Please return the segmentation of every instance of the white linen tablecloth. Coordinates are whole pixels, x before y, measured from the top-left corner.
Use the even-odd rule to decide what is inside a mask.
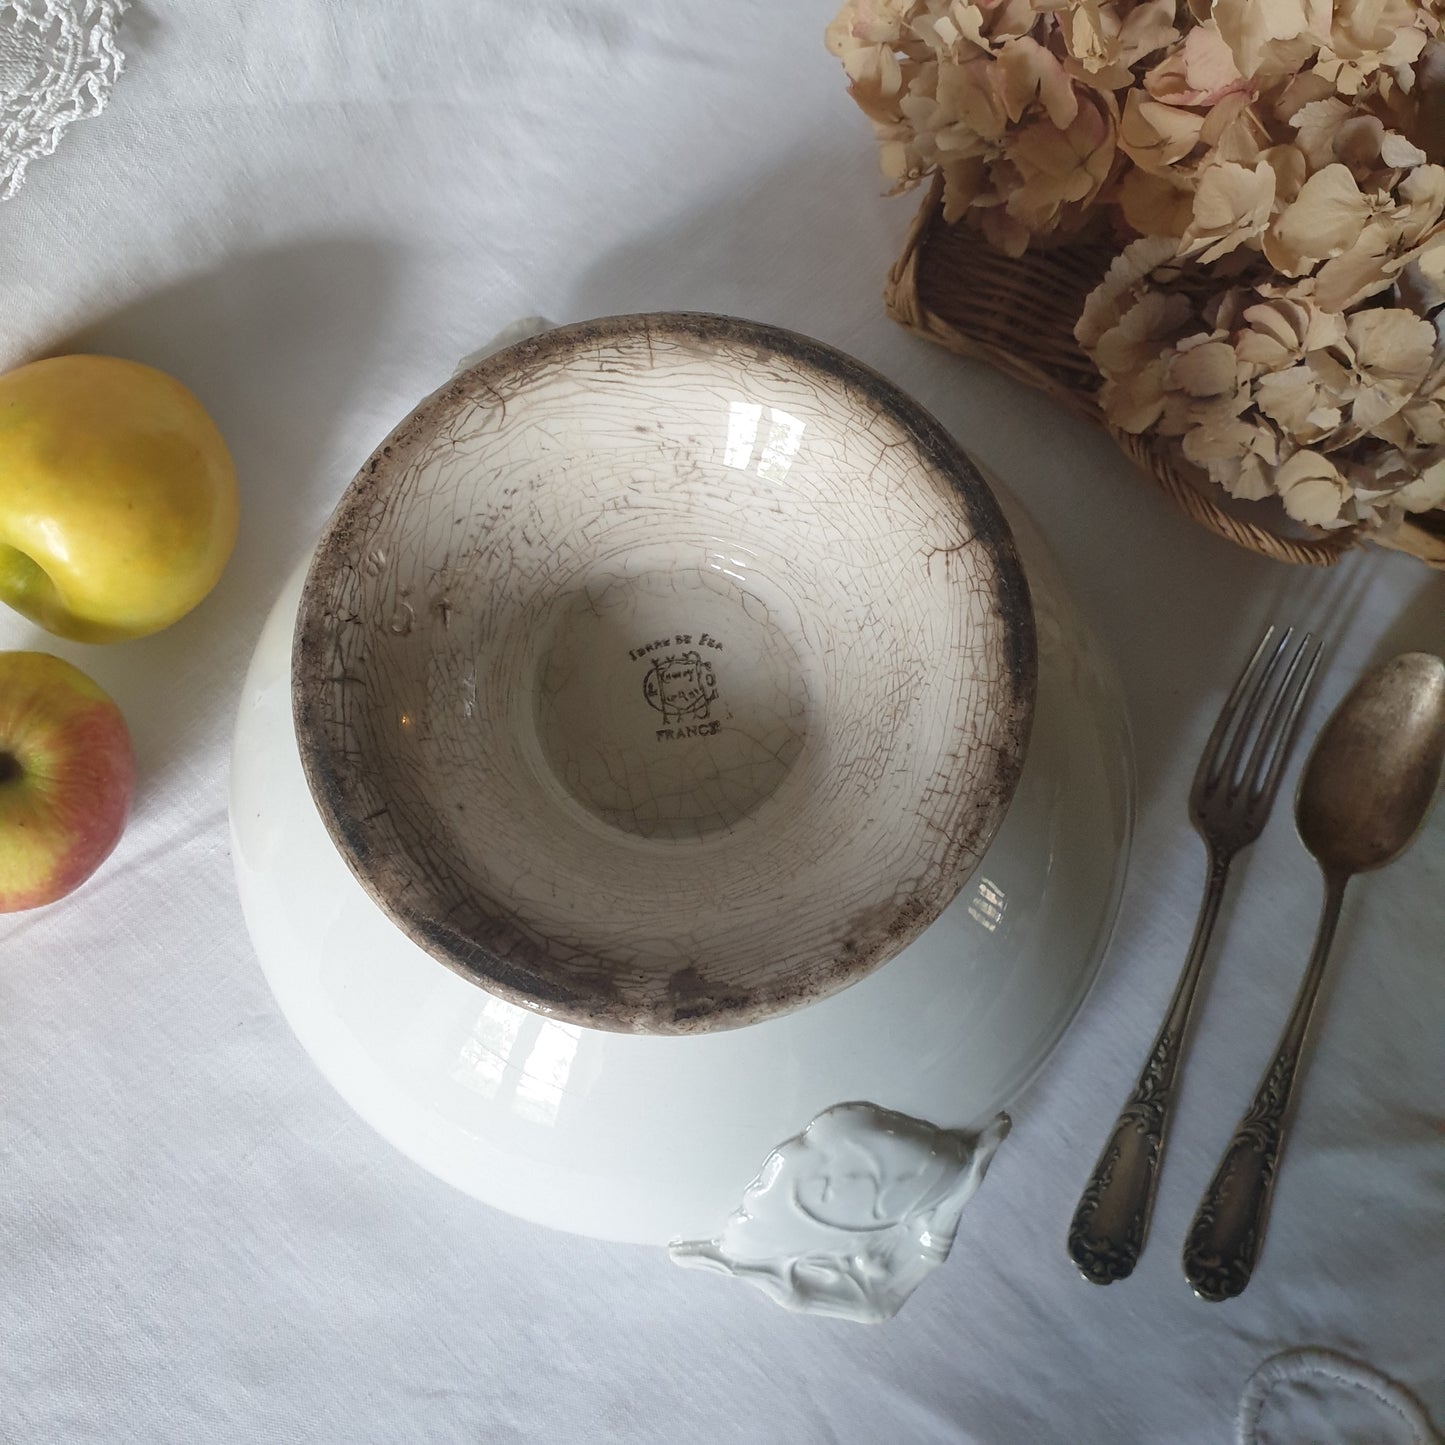
[[[104,116],[77,127],[0,212],[0,367],[66,349],[118,352],[172,371],[200,394],[235,450],[245,506],[238,552],[214,596],[173,630],[112,649],[72,647],[0,617],[0,647],[42,646],[73,659],[114,693],[135,731],[141,782],[132,826],[103,872],[61,906],[0,920],[0,1439],[22,1442],[1002,1442],[1224,1442],[1250,1372],[1277,1350],[1318,1345],[1372,1364],[1445,1418],[1445,815],[1395,867],[1353,885],[1259,1274],[1239,1301],[1204,1305],[1183,1284],[1178,1247],[1197,1198],[1273,1044],[1303,964],[1320,899],[1317,869],[1293,836],[1286,791],[1270,829],[1238,870],[1185,1080],[1149,1247],[1133,1279],[1103,1290],[1079,1280],[1062,1249],[1077,1194],[1160,1017],[1192,927],[1204,866],[1183,805],[1198,750],[1227,684],[1267,618],[1328,623],[1333,647],[1311,728],[1369,661],[1410,646],[1445,652],[1445,576],[1379,553],[1330,573],[1294,572],[1240,554],[1180,518],[1101,436],[1015,385],[908,336],[883,316],[878,291],[916,201],[883,197],[871,137],[820,37],[832,2],[704,4],[694,0],[300,0],[140,1],[125,18],[126,72]],[[1014,1108],[1015,1127],[963,1222],[953,1255],[891,1324],[872,1328],[785,1314],[749,1289],[674,1269],[663,1254],[548,1233],[492,1211],[425,1175],[375,1137],[328,1088],[282,1022],[252,956],[233,887],[225,818],[228,742],[246,660],[274,594],[372,445],[467,353],[517,315],[583,316],[668,307],[734,312],[812,333],[878,367],[932,408],[1031,509],[1120,667],[1136,736],[1139,798],[1135,854],[1114,945],[1091,997],[1042,1076]]]

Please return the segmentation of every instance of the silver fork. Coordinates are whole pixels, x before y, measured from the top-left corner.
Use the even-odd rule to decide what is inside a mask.
[[[1165,1017],[1131,1095],[1119,1115],[1079,1201],[1068,1235],[1068,1252],[1086,1279],[1100,1285],[1124,1279],[1133,1271],[1147,1236],[1174,1095],[1174,1087],[1203,963],[1234,856],[1260,836],[1271,809],[1321,653],[1307,632],[1291,655],[1292,627],[1275,641],[1276,629],[1270,626],[1234,686],[1209,737],[1192,786],[1189,805],[1191,820],[1205,842],[1208,862],[1207,885],[1189,950]]]

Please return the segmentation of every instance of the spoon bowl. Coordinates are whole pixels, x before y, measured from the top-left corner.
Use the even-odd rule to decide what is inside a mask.
[[[1400,855],[1420,831],[1438,787],[1445,758],[1445,661],[1431,654],[1416,652],[1399,655],[1361,679],[1320,733],[1302,775],[1296,806],[1297,828],[1302,842],[1326,872],[1336,871],[1347,876],[1384,866]]]

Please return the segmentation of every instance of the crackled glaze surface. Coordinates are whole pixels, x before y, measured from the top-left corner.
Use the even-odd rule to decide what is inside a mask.
[[[319,546],[299,612],[294,680],[296,726],[309,782],[331,834],[371,895],[428,951],[505,998],[599,1028],[670,1033],[741,1024],[812,1001],[863,975],[912,939],[956,895],[996,830],[1018,775],[1034,697],[1034,633],[1026,588],[1006,523],[971,464],[934,423],[880,378],[822,346],[748,322],[656,315],[564,326],[481,361],[436,392],[379,448],[345,496]]]
[[[1011,1122],[1002,1112],[976,1135],[946,1128],[866,1102],[849,1102],[823,1111],[799,1134],[774,1148],[716,1239],[673,1242],[668,1251],[677,1265],[713,1269],[754,1285],[786,1308],[873,1324],[893,1317],[926,1276],[948,1258],[963,1208],[978,1187]]]

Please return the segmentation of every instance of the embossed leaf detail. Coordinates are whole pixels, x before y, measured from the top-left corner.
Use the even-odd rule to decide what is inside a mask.
[[[668,1253],[678,1265],[711,1269],[750,1282],[783,1307],[869,1323],[891,1318],[929,1273],[948,1257],[963,1206],[977,1189],[1010,1123],[1001,1113],[977,1135],[950,1130],[864,1102],[839,1104],[817,1116],[802,1133],[773,1149],[716,1239],[674,1242]]]

